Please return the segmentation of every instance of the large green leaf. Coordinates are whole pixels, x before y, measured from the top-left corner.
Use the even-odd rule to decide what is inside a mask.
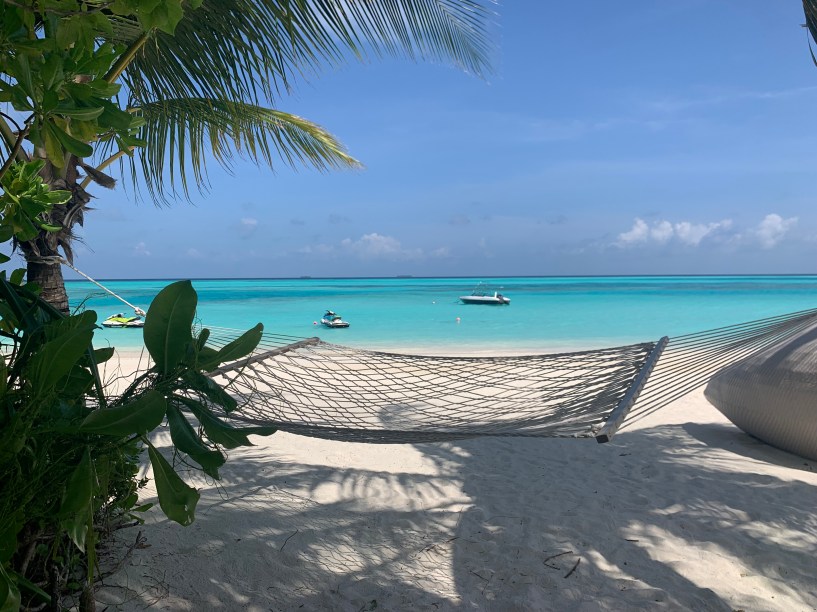
[[[26,270],[22,268],[14,270],[9,277],[9,281],[13,284],[17,285],[21,285],[25,277]]]
[[[36,595],[43,602],[47,603],[51,602],[51,597],[43,589],[20,574],[11,569],[9,573],[13,576],[13,580],[15,581],[22,591],[28,591]]]
[[[91,342],[94,331],[86,326],[67,330],[43,345],[32,358],[28,368],[36,391],[43,391],[52,387],[64,376],[70,371],[85,354]]]
[[[17,612],[20,608],[21,600],[19,591],[17,587],[5,571],[2,564],[0,564],[0,612]]]
[[[192,523],[195,517],[195,508],[200,496],[197,490],[189,486],[178,476],[169,463],[153,445],[148,443],[149,456],[153,470],[160,506],[167,517],[174,521],[186,526]]]
[[[234,410],[238,405],[236,400],[211,378],[195,370],[189,370],[183,373],[183,380],[188,389],[197,391],[206,397],[207,399],[221,407],[228,413]]]
[[[70,370],[67,376],[62,379],[59,390],[63,396],[74,397],[80,397],[89,391],[95,382],[95,377],[90,371],[82,367],[76,366]]]
[[[217,357],[218,351],[210,347],[204,345],[200,343],[200,347],[197,354],[197,367],[205,371],[212,371],[220,362]]]
[[[104,363],[113,357],[115,351],[114,347],[104,347],[99,349],[95,349],[93,352],[94,361],[98,364]]]
[[[56,111],[58,114],[82,121],[87,121],[95,119],[101,115],[105,109],[102,107],[76,107],[63,103],[57,107]]]
[[[93,155],[93,147],[69,134],[60,127],[51,123],[49,126],[53,131],[54,134],[65,149],[69,152],[80,158],[88,157]]]
[[[81,460],[74,470],[66,486],[59,513],[62,518],[61,523],[67,534],[78,548],[84,552],[89,526],[93,512],[93,501],[97,486],[96,479],[90,455],[90,449],[86,447]]]
[[[219,451],[210,448],[204,444],[186,418],[176,406],[169,404],[167,413],[172,441],[178,450],[188,455],[201,466],[204,471],[216,480],[220,479],[218,468],[222,466],[226,460],[225,456]]]
[[[166,412],[167,404],[165,397],[159,392],[155,390],[149,390],[142,396],[130,403],[115,408],[102,408],[94,411],[86,417],[80,427],[83,432],[125,437],[150,432],[161,424]]]
[[[44,146],[47,157],[56,167],[62,168],[65,164],[64,151],[56,133],[56,129],[52,123],[44,123],[42,133],[44,140]]]
[[[8,369],[6,363],[5,357],[0,353],[0,399],[7,393],[8,389]],[[0,555],[0,562],[2,562],[2,558]],[[0,312],[0,317],[2,314]]]
[[[217,417],[201,403],[185,398],[177,398],[193,412],[199,421],[208,437],[211,441],[221,445],[228,449],[232,449],[242,446],[254,446],[247,436],[252,435],[268,436],[276,432],[278,428],[271,426],[259,426],[240,428],[233,427]]]
[[[214,369],[220,364],[237,360],[251,353],[257,346],[261,339],[263,332],[263,325],[259,322],[257,325],[243,334],[238,338],[224,346],[214,354],[199,353],[199,366],[202,370],[207,371]]]
[[[178,281],[167,286],[156,296],[148,310],[143,331],[145,345],[160,372],[167,374],[175,368],[183,359],[192,340],[192,328],[197,301],[197,295],[190,281]]]
[[[17,514],[5,517],[5,524],[0,525],[0,566],[8,562],[16,552],[18,543],[17,538],[18,534],[25,524],[25,518],[21,510],[17,510]]]

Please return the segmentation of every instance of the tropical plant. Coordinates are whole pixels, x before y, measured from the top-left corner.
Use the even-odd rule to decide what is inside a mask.
[[[112,520],[147,509],[138,505],[138,458],[146,447],[162,512],[184,526],[193,521],[198,494],[176,471],[178,467],[199,469],[215,480],[226,458],[223,450],[249,444],[248,434],[269,435],[276,430],[270,427],[234,428],[223,417],[238,406],[230,393],[204,374],[223,362],[239,359],[256,348],[262,332],[260,324],[218,350],[207,346],[208,330],[193,330],[197,296],[188,280],[171,284],[159,293],[147,312],[143,338],[153,364],[116,397],[106,393],[96,366],[113,355],[113,348],[94,350],[91,345],[98,315],[90,310],[66,316],[38,296],[38,287],[25,282],[22,268],[9,277],[0,272],[0,611],[50,604],[57,610],[61,591],[66,587],[83,592],[80,609],[92,609],[96,542]],[[71,193],[48,190],[39,174],[44,161],[12,164],[2,178],[4,192],[0,199],[0,243],[17,236],[20,241],[38,231],[57,231],[44,221],[53,206],[66,201]],[[172,454],[169,459],[155,447],[148,434],[159,428],[169,431]]]
[[[363,60],[372,55],[402,55],[414,59],[448,60],[468,71],[482,75],[488,63],[488,0],[164,0],[1,0],[0,5],[0,101],[9,103],[15,112],[0,113],[0,143],[7,155],[0,174],[5,173],[12,161],[47,160],[40,173],[51,188],[70,191],[69,201],[55,205],[45,222],[60,231],[38,231],[37,236],[19,241],[26,259],[28,280],[40,285],[43,297],[64,312],[68,304],[59,263],[61,255],[72,261],[72,227],[84,222],[90,182],[111,188],[115,181],[104,172],[116,160],[124,162],[134,180],[141,176],[148,192],[158,202],[189,194],[190,184],[207,185],[206,161],[209,157],[228,167],[236,154],[270,166],[306,164],[322,170],[359,165],[335,138],[320,126],[294,115],[266,107],[278,103],[297,78],[316,75],[322,67],[338,65],[346,56]]]
[[[809,41],[809,46],[813,62],[817,65],[817,57],[811,47],[811,40],[817,41],[817,0],[803,0],[803,8],[806,22],[804,25],[808,30],[811,37]]]

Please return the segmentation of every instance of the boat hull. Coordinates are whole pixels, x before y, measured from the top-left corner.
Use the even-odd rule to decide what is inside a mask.
[[[777,344],[721,370],[711,378],[704,392],[707,399],[733,423],[747,433],[771,445],[812,460],[817,460],[817,323],[796,336]]]
[[[505,297],[483,296],[460,296],[460,300],[465,304],[497,305],[510,305],[510,299]]]

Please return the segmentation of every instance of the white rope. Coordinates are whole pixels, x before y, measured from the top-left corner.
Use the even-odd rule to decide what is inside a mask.
[[[114,292],[92,278],[75,267],[64,258],[60,258],[60,262],[70,268],[75,272],[96,285],[134,310],[135,313],[140,316],[145,316],[146,314],[144,310],[132,304]]]

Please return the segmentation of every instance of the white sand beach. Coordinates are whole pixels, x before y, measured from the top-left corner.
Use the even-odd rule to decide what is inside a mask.
[[[116,532],[121,551],[137,544],[98,594],[99,609],[118,610],[322,610],[331,611],[412,610],[695,610],[796,611],[817,609],[817,463],[771,448],[738,430],[708,404],[700,390],[651,415],[630,421],[608,445],[591,440],[488,438],[436,444],[376,445],[324,441],[281,433],[254,440],[256,447],[232,451],[219,483],[197,480],[201,495],[195,523],[184,529],[152,509],[145,524]],[[121,360],[123,372],[135,367],[133,355]],[[155,494],[150,486],[143,491],[146,502]]]

